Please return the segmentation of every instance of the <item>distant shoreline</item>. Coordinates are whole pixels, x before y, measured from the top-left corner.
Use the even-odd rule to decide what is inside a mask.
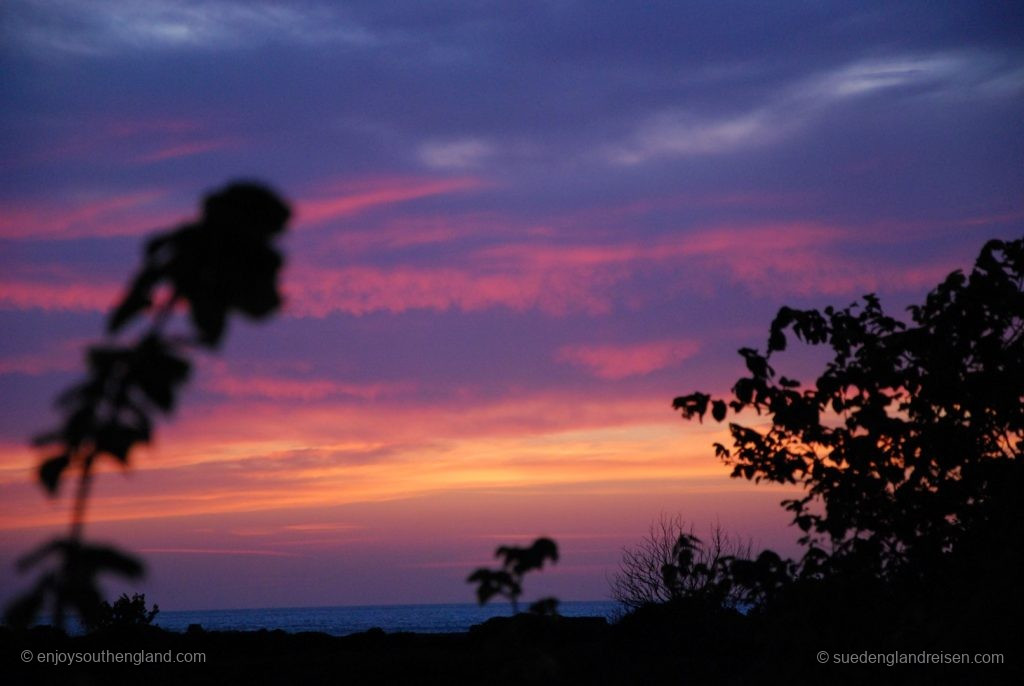
[[[282,631],[293,634],[310,632],[342,637],[377,629],[390,633],[442,634],[449,633],[464,633],[472,627],[497,617],[508,617],[513,614],[509,603],[492,603],[482,607],[474,603],[438,603],[434,604],[322,606],[314,607],[247,608],[212,610],[161,610],[154,620],[154,625],[166,631],[180,633],[195,624],[210,632],[229,632]],[[595,601],[564,601],[559,604],[559,614],[568,617],[602,617],[610,621],[622,615],[623,607],[614,600]],[[83,633],[79,626],[70,626],[69,633],[77,635]]]

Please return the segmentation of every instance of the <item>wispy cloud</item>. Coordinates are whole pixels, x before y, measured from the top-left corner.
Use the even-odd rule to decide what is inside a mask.
[[[333,193],[316,195],[300,201],[298,205],[298,218],[301,223],[315,224],[360,213],[375,207],[396,204],[423,198],[470,190],[481,186],[483,182],[475,178],[464,177],[460,178],[425,179],[406,178],[332,183],[341,190]]]
[[[331,43],[351,47],[378,45],[380,38],[331,6],[303,4],[299,6],[281,2],[243,2],[235,0],[137,0],[127,3],[110,0],[92,0],[79,2],[26,2],[7,11],[5,35],[8,40],[34,48],[77,55],[103,55],[125,50],[142,51],[194,48],[213,51],[273,43],[300,44]]]
[[[288,312],[295,315],[321,317],[337,312],[359,315],[375,312],[399,313],[415,309],[477,311],[498,307],[519,311],[536,309],[551,314],[581,311],[596,313],[608,311],[610,303],[606,293],[599,292],[598,281],[607,286],[610,277],[594,273],[584,274],[580,271],[536,270],[526,273],[510,270],[493,273],[465,267],[421,267],[405,266],[390,268],[367,266],[353,266],[333,269],[304,267],[295,271],[295,276],[286,286],[289,297]]]
[[[862,60],[812,78],[798,86],[789,98],[796,99],[820,99],[823,106],[846,98],[857,97],[880,91],[904,87],[922,88],[941,86],[950,82],[977,81],[981,65],[978,58],[965,54],[935,54],[931,55],[908,55]]]
[[[358,383],[318,378],[300,378],[272,375],[264,373],[249,374],[233,373],[224,363],[209,365],[203,378],[203,388],[229,398],[259,398],[286,401],[290,400],[307,401],[335,397],[349,397],[369,400],[410,389],[408,384],[381,382]]]
[[[185,411],[172,428],[173,440],[136,455],[130,483],[112,474],[105,482],[107,489],[96,497],[92,519],[98,522],[325,507],[486,488],[535,487],[589,483],[614,484],[620,491],[635,481],[696,478],[721,473],[708,445],[726,431],[717,425],[691,433],[685,445],[680,445],[678,422],[662,398],[640,398],[623,394],[613,399],[580,393],[557,392],[480,402],[463,400],[445,407],[426,407],[402,401],[374,404],[328,402],[308,405],[273,402],[242,402],[199,411]],[[61,522],[65,512],[39,509],[36,489],[28,487],[27,470],[9,474],[1,486],[19,485],[17,502],[8,502],[2,529]],[[315,526],[294,528],[295,534],[345,534],[348,526]],[[256,554],[264,550],[246,543],[238,547]]]
[[[738,149],[763,145],[773,142],[783,135],[784,129],[780,127],[769,110],[756,110],[736,115],[717,118],[706,118],[687,112],[658,113],[640,125],[627,141],[607,148],[606,153],[611,162],[630,165],[641,163],[656,157],[711,155],[728,153]]]
[[[556,361],[565,362],[582,367],[599,378],[614,380],[645,374],[676,364],[696,354],[700,347],[696,340],[679,340],[677,341],[659,341],[620,345],[572,345],[560,347],[555,356]]]
[[[361,315],[377,312],[401,313],[411,310],[447,310],[476,311],[501,307],[516,311],[536,310],[555,316],[577,313],[604,314],[627,301],[625,287],[635,279],[686,265],[688,278],[684,283],[702,284],[698,290],[717,283],[734,283],[758,293],[780,297],[790,294],[856,295],[885,288],[903,290],[926,286],[953,268],[948,260],[939,259],[912,267],[897,267],[885,261],[845,255],[844,248],[864,238],[863,231],[807,222],[714,226],[669,233],[656,240],[597,243],[508,243],[450,256],[442,266],[397,265],[388,267],[360,264],[331,267],[299,263],[293,266],[285,283],[290,315],[322,317],[335,313]]]
[[[72,239],[80,237],[134,235],[156,229],[177,217],[162,206],[161,202],[167,195],[166,191],[154,189],[103,195],[77,201],[57,198],[38,202],[34,204],[10,205],[0,211],[0,239]]]
[[[537,311],[557,317],[575,313],[602,315],[628,303],[631,282],[685,266],[687,277],[675,285],[703,289],[713,284],[732,283],[775,298],[791,294],[855,295],[881,289],[907,290],[928,286],[957,265],[941,257],[909,267],[885,260],[845,254],[844,248],[865,239],[865,231],[805,222],[712,226],[665,233],[657,240],[613,240],[601,243],[508,242],[472,250],[454,248],[435,263],[424,265],[399,259],[391,266],[378,265],[379,253],[356,255],[358,261],[331,267],[322,255],[297,254],[289,261],[283,285],[286,297],[285,312],[293,316],[322,318],[334,314],[364,315],[379,312],[397,314],[416,310],[477,312],[501,307],[515,312]],[[122,284],[109,280],[103,281],[90,271],[45,264],[38,268],[25,268],[0,276],[0,308],[103,311],[114,302]],[[295,398],[336,393],[363,396],[388,389],[280,383],[262,375],[260,383],[224,380],[220,393],[291,393]],[[396,193],[369,193],[369,197],[348,195],[323,216],[339,217],[379,203],[402,202],[400,198],[437,189],[416,188]],[[390,238],[376,248],[388,251],[394,245]]]
[[[21,374],[34,376],[54,372],[70,371],[80,368],[83,346],[88,342],[84,339],[64,340],[54,344],[43,344],[40,350],[0,357],[0,374]]]
[[[905,89],[907,93],[927,93],[944,92],[951,86],[959,96],[971,91],[998,93],[990,84],[1007,82],[1001,70],[994,73],[983,57],[966,53],[908,55],[862,60],[779,87],[778,94],[725,113],[707,114],[681,107],[658,111],[644,118],[625,139],[602,148],[604,157],[613,163],[632,165],[659,158],[722,155],[774,144],[792,136],[840,104],[887,91]]]
[[[495,146],[488,141],[478,138],[464,138],[455,140],[435,141],[429,141],[419,145],[418,154],[421,161],[428,167],[446,170],[462,170],[478,168],[491,156],[495,153]]]
[[[38,309],[52,311],[104,311],[113,305],[120,290],[120,284],[108,283],[87,283],[83,282],[71,283],[48,280],[39,280],[0,276],[0,309],[14,309],[21,310]]]
[[[193,156],[231,147],[237,144],[232,140],[226,139],[218,140],[199,140],[172,144],[144,154],[138,158],[138,162],[151,163]]]
[[[288,552],[271,550],[249,549],[202,548],[158,547],[146,547],[139,551],[145,554],[206,555],[231,556],[285,557],[299,557],[300,554]]]

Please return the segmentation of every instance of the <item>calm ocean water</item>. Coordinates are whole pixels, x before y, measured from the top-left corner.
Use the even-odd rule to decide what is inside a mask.
[[[208,630],[231,630],[252,631],[262,629],[274,630],[279,629],[289,632],[316,631],[338,636],[365,631],[377,627],[389,632],[410,632],[431,633],[462,632],[492,617],[512,614],[508,604],[496,603],[482,607],[474,604],[455,604],[281,608],[188,611],[160,611],[154,623],[168,630],[183,631],[191,624],[198,624]],[[612,619],[616,616],[620,606],[613,601],[567,601],[559,604],[559,612],[566,616],[601,616]]]

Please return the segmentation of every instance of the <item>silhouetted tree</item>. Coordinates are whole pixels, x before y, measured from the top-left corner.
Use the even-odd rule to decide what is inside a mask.
[[[733,447],[715,444],[716,453],[733,467],[732,476],[802,486],[805,494],[783,502],[801,531],[806,551],[797,568],[772,554],[738,567],[739,576],[766,594],[794,574],[815,579],[850,572],[882,579],[920,577],[941,560],[969,548],[979,535],[1006,547],[1020,548],[1022,460],[1024,436],[1024,240],[987,242],[968,276],[955,270],[918,306],[909,307],[909,322],[886,315],[874,294],[843,309],[801,310],[783,307],[772,322],[765,354],[747,347],[740,350],[749,374],[736,381],[729,400],[698,392],[676,398],[673,404],[685,418],[703,418],[709,410],[716,422],[751,410],[768,418],[770,426],[763,430],[735,421],[729,424]],[[775,374],[775,357],[789,345],[791,336],[808,345],[830,347],[832,358],[812,385]]]
[[[496,549],[495,557],[503,559],[500,569],[479,568],[468,577],[467,582],[478,584],[477,593],[479,604],[484,605],[497,594],[509,598],[514,613],[518,612],[518,599],[522,592],[522,583],[524,575],[529,571],[542,568],[546,559],[554,563],[558,560],[557,544],[551,539],[542,537],[535,540],[529,547],[501,546]],[[557,607],[557,600],[553,598],[545,598],[532,604],[530,610],[538,614],[554,614]]]
[[[84,542],[83,531],[95,464],[104,457],[128,466],[132,447],[151,440],[153,416],[172,412],[179,389],[190,373],[189,351],[219,347],[230,314],[236,311],[253,318],[265,318],[280,306],[276,280],[283,260],[272,241],[283,229],[291,211],[275,194],[256,184],[239,183],[204,198],[201,219],[147,241],[142,268],[108,319],[108,341],[87,350],[88,376],[58,397],[57,406],[65,416],[60,426],[34,439],[38,446],[49,446],[54,454],[39,467],[39,479],[49,496],[57,495],[62,478],[70,473],[78,474],[71,523],[67,537],[49,542],[20,559],[17,567],[24,571],[52,558],[55,563],[41,575],[33,588],[7,608],[6,621],[19,627],[31,623],[47,601],[52,604],[56,624],[62,627],[67,610],[75,610],[87,625],[99,622],[102,599],[96,577],[107,572],[135,578],[144,572],[140,561],[115,549]],[[168,332],[175,313],[187,309],[191,325],[186,331]],[[114,336],[125,331],[133,323],[137,334],[132,342],[116,342]]]
[[[95,619],[87,628],[91,631],[113,628],[126,628],[151,625],[159,611],[159,606],[155,604],[149,610],[144,594],[133,594],[130,598],[127,594],[123,594],[112,604],[104,600],[98,609]]]
[[[619,569],[611,583],[612,597],[627,608],[634,609],[653,603],[665,603],[687,598],[699,598],[724,607],[735,608],[741,601],[741,590],[731,586],[728,569],[733,560],[750,559],[752,545],[728,534],[718,525],[712,528],[706,542],[695,536],[693,527],[686,527],[681,515],[668,516],[663,513],[649,528],[648,533],[638,545],[624,549]]]

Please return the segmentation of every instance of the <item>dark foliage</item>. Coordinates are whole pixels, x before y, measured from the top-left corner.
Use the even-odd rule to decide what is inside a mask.
[[[130,598],[127,594],[123,594],[112,604],[104,600],[100,605],[96,617],[87,627],[91,631],[111,629],[130,629],[151,625],[159,611],[159,606],[155,604],[149,610],[144,594],[133,594]]]
[[[803,494],[783,502],[800,531],[804,554],[794,562],[768,549],[755,556],[727,556],[700,568],[701,542],[683,531],[670,551],[664,539],[651,559],[665,559],[662,578],[651,580],[652,566],[648,559],[645,588],[656,587],[663,596],[636,607],[616,628],[622,650],[637,657],[638,682],[748,683],[753,681],[855,683],[1019,683],[1019,628],[1024,602],[1018,576],[1024,562],[1024,469],[1020,458],[1024,444],[1024,240],[988,242],[969,275],[954,272],[901,320],[886,314],[875,296],[841,309],[805,310],[782,308],[772,323],[766,352],[742,348],[747,374],[736,381],[729,399],[698,392],[674,399],[684,417],[731,422],[732,446],[715,444],[716,454],[733,467],[732,477],[802,486]],[[857,653],[874,657],[945,652],[959,657],[999,653],[1006,669],[982,664],[870,668],[817,662],[820,650],[828,663],[835,655]],[[775,371],[792,340],[829,349],[830,358],[818,378],[806,385]],[[720,601],[727,596],[749,611],[741,615]],[[672,595],[671,584],[682,579],[694,586]]]
[[[719,526],[713,527],[705,540],[698,538],[691,527],[687,528],[680,516],[670,517],[663,514],[649,529],[648,533],[638,545],[624,549],[620,566],[611,583],[612,597],[628,609],[636,609],[652,603],[665,603],[688,598],[699,598],[722,607],[733,608],[742,602],[742,589],[734,588],[728,572],[735,560],[749,560],[751,553],[751,544],[729,535]]]
[[[518,599],[522,592],[522,583],[524,575],[531,570],[542,568],[546,559],[556,563],[558,559],[557,545],[552,539],[542,537],[535,540],[529,547],[501,546],[495,551],[495,557],[503,559],[500,569],[479,568],[468,577],[467,582],[478,584],[477,591],[478,600],[481,605],[486,604],[493,596],[500,595],[507,597],[511,602],[514,612],[518,612]],[[553,614],[557,607],[557,600],[553,598],[546,598],[533,604],[530,608],[532,612],[540,614]]]
[[[77,612],[87,624],[97,619],[102,600],[96,577],[107,572],[129,577],[139,577],[144,570],[140,561],[113,549],[83,543],[83,530],[94,465],[105,457],[127,467],[133,447],[151,440],[154,416],[171,412],[191,367],[189,352],[197,348],[215,349],[221,342],[229,315],[236,311],[253,318],[263,318],[278,308],[277,276],[283,260],[271,240],[282,231],[291,211],[275,194],[258,185],[240,182],[205,198],[200,220],[151,239],[145,247],[143,266],[108,319],[108,341],[87,350],[87,377],[58,396],[57,406],[65,418],[57,428],[39,435],[34,443],[53,452],[39,467],[39,480],[49,495],[56,496],[65,475],[78,474],[69,536],[46,544],[20,561],[19,569],[27,569],[48,558],[56,558],[54,567],[41,575],[34,588],[8,608],[6,622],[20,626],[30,623],[50,598],[58,625],[63,625],[66,611]],[[168,333],[167,328],[177,309],[189,309],[191,325],[189,333]],[[117,342],[112,337],[136,323],[138,331],[133,341]],[[146,324],[139,320],[149,314]]]
[[[275,279],[283,260],[270,241],[283,230],[290,213],[288,207],[271,192],[253,184],[236,184],[204,199],[202,220],[151,239],[145,249],[143,268],[133,281],[125,298],[111,314],[108,324],[109,332],[117,332],[134,318],[152,307],[157,286],[167,285],[171,290],[167,305],[180,301],[188,305],[199,343],[211,347],[217,346],[223,335],[228,315],[233,309],[254,318],[266,317],[281,304]]]
[[[769,417],[771,427],[763,432],[736,422],[729,424],[734,446],[715,445],[716,452],[733,468],[733,477],[803,485],[805,495],[783,502],[802,532],[806,551],[797,567],[769,555],[736,568],[737,575],[759,586],[757,595],[768,597],[794,572],[808,579],[851,573],[880,579],[919,578],[996,530],[1010,535],[1021,519],[1020,498],[1008,497],[1007,485],[1020,485],[1024,423],[1024,240],[986,243],[970,275],[955,271],[928,295],[924,305],[909,308],[909,324],[886,314],[873,294],[844,309],[802,310],[783,307],[772,322],[766,353],[748,348],[739,350],[749,373],[735,383],[728,401],[697,392],[674,399],[685,418],[701,418],[710,410],[715,421],[749,410]],[[810,345],[830,347],[834,357],[811,386],[775,374],[773,356],[787,349],[791,337]]]
[[[775,684],[883,685],[1021,684],[1022,671],[1012,652],[1003,665],[910,665],[906,666],[818,664],[814,653],[829,646],[827,633],[793,644],[781,630],[769,633],[760,621],[734,613],[702,614],[704,607],[669,604],[648,606],[610,627],[603,618],[545,617],[529,614],[493,618],[461,634],[389,633],[376,629],[339,638],[317,633],[288,633],[281,631],[231,632],[193,630],[179,634],[148,626],[145,631],[103,632],[73,637],[45,629],[15,633],[0,626],[0,650],[13,658],[5,665],[4,684],[230,684],[395,684],[586,685]],[[14,657],[26,649],[36,656],[45,653],[124,651],[141,658],[142,650],[172,656],[201,654],[195,662],[40,664],[38,659],[26,663]],[[928,646],[927,642],[912,641],[918,652]],[[871,646],[884,646],[875,633]],[[954,647],[948,639],[939,645]]]
[[[48,542],[20,559],[17,564],[18,571],[26,571],[47,560],[52,560],[51,568],[41,573],[36,585],[31,591],[12,603],[7,610],[7,622],[15,626],[25,626],[32,622],[42,608],[47,596],[52,596],[56,608],[75,611],[87,627],[101,620],[102,600],[97,581],[101,573],[110,573],[134,579],[142,575],[143,567],[138,560],[111,547],[86,544],[79,539],[67,538]]]
[[[559,600],[554,597],[545,597],[534,602],[529,606],[528,610],[531,614],[543,616],[558,616],[558,610]]]

